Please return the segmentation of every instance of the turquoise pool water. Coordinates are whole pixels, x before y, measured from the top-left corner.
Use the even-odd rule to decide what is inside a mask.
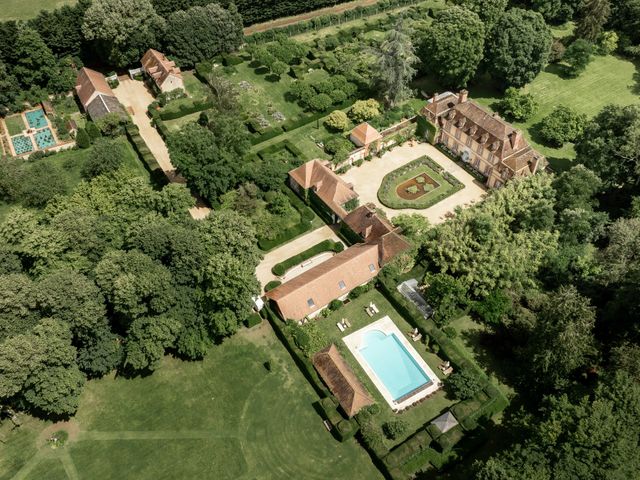
[[[49,126],[47,121],[43,109],[37,109],[37,110],[26,112],[25,115],[30,128],[35,129],[43,128]]]
[[[21,155],[33,151],[33,144],[30,138],[26,136],[22,135],[11,137],[11,140],[17,155]]]
[[[45,149],[56,145],[56,142],[49,127],[39,131],[34,134],[35,139],[39,149]]]
[[[373,330],[363,334],[364,346],[358,350],[376,375],[383,383],[395,401],[431,381],[431,380],[402,344],[395,334],[386,334],[378,330]]]

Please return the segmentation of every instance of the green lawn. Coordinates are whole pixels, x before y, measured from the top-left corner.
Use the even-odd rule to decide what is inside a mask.
[[[201,112],[194,112],[196,113],[186,115],[177,119],[167,120],[163,122],[168,129],[172,132],[178,131],[183,126],[188,123],[197,121],[199,119]]]
[[[21,114],[16,115],[10,116],[5,118],[4,121],[6,125],[9,135],[12,136],[20,134],[23,130],[27,129]]]
[[[206,98],[209,94],[209,90],[207,86],[198,79],[193,72],[189,71],[185,71],[182,75],[186,91],[189,96],[193,98],[198,100]]]
[[[54,450],[37,441],[45,422],[27,420],[24,426],[6,435],[0,446],[0,479],[133,479],[139,480],[186,479],[246,480],[295,478],[300,479],[382,479],[364,450],[353,439],[341,444],[329,434],[311,404],[318,398],[266,322],[250,331],[244,331],[210,351],[202,362],[186,362],[167,357],[154,375],[129,379],[113,376],[88,382],[81,399],[79,411],[73,420],[77,433],[67,446]],[[262,364],[271,361],[272,371],[268,373]]]
[[[408,208],[421,209],[428,208],[452,194],[460,190],[461,186],[453,184],[436,171],[424,163],[427,157],[422,157],[398,169],[391,172],[384,177],[378,192],[378,198],[387,208],[398,209]],[[414,200],[400,198],[398,192],[398,187],[409,180],[425,173],[439,185]],[[426,181],[423,185],[427,185]]]
[[[382,425],[389,420],[399,418],[407,422],[409,427],[403,436],[394,441],[387,440],[387,446],[391,447],[400,443],[421,427],[454,404],[455,400],[448,398],[444,390],[440,390],[427,400],[416,406],[400,414],[395,414],[341,339],[374,321],[388,315],[402,332],[410,332],[412,328],[379,291],[373,289],[345,305],[326,318],[316,320],[320,329],[331,342],[335,343],[347,362],[351,367],[381,408],[381,414],[376,417]],[[436,374],[440,376],[441,372],[437,367],[443,360],[429,351],[422,342],[412,344],[421,356]],[[373,317],[369,317],[366,313],[364,307],[373,301],[381,312]],[[352,324],[345,332],[340,332],[336,325],[342,318],[346,318]]]
[[[51,10],[66,5],[75,4],[77,0],[1,0],[2,8],[0,11],[0,21],[13,20],[26,20],[35,17],[42,10]]]

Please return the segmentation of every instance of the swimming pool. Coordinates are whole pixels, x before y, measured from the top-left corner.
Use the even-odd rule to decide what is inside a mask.
[[[56,142],[54,138],[50,128],[46,128],[36,132],[34,135],[37,145],[39,149],[45,149],[56,145]]]
[[[30,128],[34,129],[38,129],[49,126],[44,113],[43,109],[39,109],[31,111],[25,113],[26,118]]]
[[[342,340],[393,411],[401,411],[428,397],[443,386],[437,376],[388,315],[346,336]]]
[[[31,138],[23,135],[11,137],[12,144],[13,144],[16,155],[22,155],[29,152],[33,151],[33,144]]]
[[[394,401],[398,400],[430,382],[430,378],[419,366],[394,333],[388,334],[378,330],[372,330],[362,335],[364,345],[360,348],[360,352],[371,368],[389,391]]]

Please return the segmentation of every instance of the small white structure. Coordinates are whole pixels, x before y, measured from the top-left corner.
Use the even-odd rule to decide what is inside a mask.
[[[438,417],[431,422],[433,424],[439,429],[441,433],[445,433],[457,425],[459,424],[457,420],[451,411],[448,411]]]
[[[180,68],[176,66],[174,62],[170,60],[162,53],[153,49],[149,49],[141,59],[142,67],[147,74],[151,77],[158,88],[162,92],[168,92],[177,89],[184,89],[184,83]]]

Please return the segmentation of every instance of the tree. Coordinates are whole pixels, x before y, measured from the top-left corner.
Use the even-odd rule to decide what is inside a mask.
[[[16,60],[12,73],[19,81],[23,87],[27,89],[35,85],[42,87],[46,87],[56,70],[57,64],[55,57],[36,31],[31,28],[22,25],[18,30],[18,34],[14,45]]]
[[[483,389],[483,382],[479,379],[477,375],[468,369],[462,369],[451,374],[446,381],[446,386],[456,399],[461,400],[465,400],[473,397]]]
[[[623,342],[611,349],[611,362],[615,368],[616,371],[620,370],[623,371],[637,382],[640,382],[640,345],[635,344],[628,342]]]
[[[380,83],[385,93],[386,98],[392,107],[410,96],[411,92],[409,85],[416,72],[414,66],[419,60],[415,54],[412,40],[405,30],[402,17],[388,33],[385,39],[380,46],[377,53],[377,64]]]
[[[595,197],[602,189],[603,183],[597,175],[583,165],[579,164],[557,176],[553,186],[557,193],[556,210],[561,211],[567,209],[592,209],[598,205],[598,201]]]
[[[582,0],[532,0],[531,2],[534,10],[541,13],[548,23],[557,25],[562,24],[572,19],[582,3]]]
[[[613,53],[618,47],[619,37],[617,33],[613,31],[603,31],[598,37],[597,45],[598,53],[602,55],[608,55]]]
[[[120,168],[124,162],[124,153],[119,143],[107,138],[101,138],[96,140],[82,169],[82,176],[89,179],[99,175],[111,173]]]
[[[560,288],[557,292],[551,294],[538,315],[538,322],[533,333],[530,345],[530,351],[527,355],[531,362],[531,366],[538,384],[557,388],[561,388],[567,384],[569,375],[581,367],[585,367],[589,359],[595,352],[593,332],[595,321],[595,310],[590,304],[589,300],[578,293],[574,286]]]
[[[567,47],[563,57],[563,61],[567,66],[566,70],[568,75],[571,77],[576,77],[585,70],[588,64],[592,61],[593,47],[588,41],[581,39],[577,39]]]
[[[36,162],[28,169],[28,173],[25,177],[21,189],[21,197],[26,206],[41,207],[45,205],[57,195],[61,195],[65,193],[67,189],[66,180],[60,168],[53,164],[46,164],[42,162]]]
[[[20,87],[18,81],[15,76],[10,73],[5,63],[0,60],[0,115],[4,116],[18,108],[17,102],[20,92]]]
[[[127,121],[127,118],[116,112],[112,112],[103,116],[96,121],[95,125],[104,136],[115,137],[121,135],[124,130],[124,125]],[[92,127],[89,127],[90,131]],[[91,135],[94,135],[93,131]]]
[[[605,187],[610,188],[620,186],[633,188],[636,184],[635,179],[640,171],[640,146],[636,140],[640,134],[640,106],[633,105],[624,107],[608,105],[586,125],[582,134],[576,142],[577,161],[584,165],[602,179]]]
[[[532,11],[518,8],[512,8],[502,15],[498,21],[495,28],[487,38],[486,47],[486,63],[491,76],[497,80],[504,86],[521,87],[530,82],[537,76],[547,63],[552,43],[551,31],[540,14]]]
[[[508,0],[454,0],[454,3],[476,13],[485,25],[487,32],[490,32],[501,17],[506,9]]]
[[[457,87],[466,86],[467,82],[474,76],[482,59],[485,40],[485,27],[478,15],[463,8],[454,6],[436,13],[434,21],[426,28],[419,52],[419,56],[423,63],[426,71],[435,74],[446,86]]]
[[[221,53],[236,51],[243,41],[242,30],[242,19],[235,8],[226,10],[216,3],[212,3],[204,6],[194,6],[186,10],[179,10],[167,17],[167,28],[164,39],[168,51],[179,65],[183,67],[191,67],[198,63],[212,58]]]
[[[101,328],[93,331],[90,337],[83,339],[82,345],[78,348],[77,361],[79,368],[90,377],[99,377],[108,373],[122,364],[123,356],[122,337],[113,333],[107,328]]]
[[[367,121],[372,119],[380,115],[380,104],[374,99],[370,99],[366,100],[359,100],[355,102],[349,111],[349,116],[354,122],[359,123]]]
[[[590,42],[596,42],[611,13],[611,7],[610,0],[586,0],[582,5],[580,10],[575,32],[577,37],[582,38]]]
[[[82,31],[86,40],[94,41],[98,52],[103,60],[114,66],[123,67],[138,62],[148,48],[157,46],[165,27],[165,20],[155,13],[150,0],[94,0],[85,13]]]
[[[559,105],[554,108],[554,110],[541,121],[539,130],[542,137],[548,144],[556,147],[560,147],[567,142],[574,142],[581,134],[587,122],[586,115],[577,113],[575,110],[567,106]]]
[[[280,78],[283,74],[287,73],[290,69],[289,65],[287,63],[277,60],[271,65],[270,69],[271,73],[272,73]]]
[[[127,333],[128,339],[125,348],[125,366],[135,371],[139,371],[148,370],[153,371],[158,365],[164,354],[165,349],[173,345],[174,341],[182,326],[177,320],[166,315],[152,317],[142,317],[135,320],[131,325]]]
[[[421,243],[424,236],[431,226],[427,218],[422,215],[414,213],[415,214],[401,214],[393,218],[393,224],[401,228],[402,235],[417,243]]]
[[[98,127],[95,123],[91,121],[87,121],[85,125],[85,130],[89,137],[91,142],[92,142],[98,139],[98,138],[102,137],[102,133]]]
[[[28,276],[20,274],[11,274],[7,275],[0,275],[0,341],[19,334],[26,333],[38,322],[39,318],[36,301],[34,297],[35,287]]]
[[[444,325],[453,319],[462,314],[460,307],[466,303],[467,290],[463,284],[455,278],[445,273],[439,273],[435,274],[429,274],[425,277],[424,282],[426,286],[425,299],[434,309],[433,319],[439,325]]]
[[[84,128],[78,128],[78,130],[76,134],[76,144],[77,144],[79,148],[85,149],[90,147],[91,145],[91,140],[87,132]]]
[[[473,310],[480,318],[484,322],[490,325],[499,325],[505,315],[506,315],[512,310],[512,300],[504,291],[496,290],[482,300],[478,301],[473,304]]]
[[[334,110],[325,121],[325,125],[330,128],[337,131],[341,132],[347,129],[349,122],[347,115],[343,111],[339,110]]]
[[[333,103],[333,101],[329,95],[324,93],[320,93],[310,98],[308,103],[311,110],[318,112],[323,112],[329,109]]]
[[[524,93],[513,87],[508,87],[503,98],[499,103],[498,108],[502,114],[516,121],[525,121],[533,115],[537,111],[538,105],[532,94]]]
[[[83,49],[83,37],[81,28],[85,12],[90,4],[90,0],[79,0],[74,6],[65,5],[54,10],[41,10],[39,14],[28,22],[29,26],[36,30],[50,49],[56,56],[61,57],[69,55],[74,56],[79,56]]]

